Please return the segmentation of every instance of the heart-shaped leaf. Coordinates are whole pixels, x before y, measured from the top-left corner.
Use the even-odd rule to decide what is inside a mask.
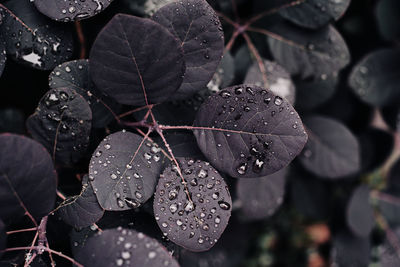
[[[287,169],[283,169],[273,174],[255,179],[240,179],[236,185],[236,190],[240,204],[241,202],[240,218],[246,221],[258,220],[267,218],[274,214],[283,202],[283,199],[285,190],[285,176],[287,172]]]
[[[365,102],[375,106],[383,106],[397,102],[400,98],[400,49],[392,49],[388,48],[375,51],[369,54],[358,63],[353,69],[349,77],[349,85],[358,96]]]
[[[274,173],[289,164],[302,150],[307,140],[307,136],[305,132],[300,118],[292,106],[284,99],[260,87],[249,85],[232,86],[223,90],[218,94],[210,96],[198,111],[194,126],[194,131],[199,147],[210,162],[219,170],[228,173],[231,177],[246,178],[262,177]]]
[[[73,196],[68,198],[62,203],[60,205],[57,210],[58,214],[63,220],[66,223],[76,228],[83,228],[91,225],[99,220],[103,215],[104,211],[99,204],[95,195],[92,187],[89,183],[87,174],[82,178],[82,189],[79,195]]]
[[[296,94],[295,87],[291,79],[290,75],[283,67],[276,63],[268,60],[263,61],[265,67],[267,79],[268,79],[269,88],[274,94],[287,99],[292,105],[294,105]],[[253,84],[257,86],[262,87],[263,83],[263,78],[258,64],[255,62],[249,69],[246,75],[244,82],[246,84]]]
[[[36,7],[40,12],[49,17],[55,20],[67,22],[72,21],[84,19],[91,17],[99,13],[109,6],[108,5],[113,1],[111,0],[97,0],[93,1],[87,0],[74,1],[56,0],[35,0],[34,3]]]
[[[213,247],[227,226],[231,213],[232,202],[228,188],[224,180],[216,170],[207,162],[185,158],[178,158],[179,168],[174,165],[166,168],[163,172],[159,180],[156,190],[154,202],[154,214],[158,224],[163,233],[173,242],[192,251],[205,251]],[[180,171],[183,176],[180,176]]]
[[[91,49],[90,56],[90,73],[94,82],[100,90],[122,104],[142,106],[152,103],[160,103],[169,98],[181,85],[185,71],[185,66],[181,44],[167,29],[152,20],[140,18],[128,15],[117,14],[103,29],[97,37]]]
[[[224,36],[221,24],[218,17],[214,11],[205,0],[185,0],[174,2],[166,5],[161,8],[153,15],[152,19],[164,26],[179,39],[184,52],[184,58],[186,66],[186,72],[181,86],[173,97],[175,99],[182,99],[194,94],[197,91],[204,88],[213,76],[222,58],[224,47]]]
[[[0,13],[2,17],[2,22],[0,25],[0,32],[3,36],[5,41],[7,54],[17,61],[38,69],[47,70],[53,69],[57,65],[67,60],[72,56],[73,50],[73,45],[72,34],[68,27],[62,27],[39,13],[30,1],[9,0],[0,5]]]
[[[162,170],[163,162],[164,158],[158,145],[135,134],[121,130],[106,137],[99,145],[93,154],[90,162],[89,171],[89,179],[92,185],[98,201],[102,208],[106,210],[114,210],[118,211],[136,208],[146,201],[153,195],[157,179]]]
[[[89,73],[89,60],[75,60],[73,61],[66,62],[56,67],[49,75],[49,87],[54,89],[59,88],[68,88],[73,89],[78,93],[84,97],[89,104],[92,111],[92,126],[98,128],[102,128],[112,121],[115,112],[119,109],[117,104],[110,98],[105,95],[94,86]]]
[[[176,261],[160,243],[154,239],[147,236],[142,233],[131,230],[121,228],[105,230],[89,238],[83,248],[79,250],[76,256],[76,260],[84,266],[95,266],[99,267],[120,266],[147,266],[160,267],[164,266],[171,267],[179,267],[179,265]]]
[[[315,29],[325,25],[333,20],[337,20],[342,17],[345,12],[350,4],[350,0],[306,0],[301,3],[297,5],[284,9],[279,12],[283,17],[296,24],[306,28]]]
[[[54,206],[56,194],[56,175],[50,155],[41,144],[31,139],[19,135],[9,134],[0,134],[0,141],[0,203],[3,203],[0,212],[0,218],[7,221],[24,216],[27,210],[37,221],[43,216],[47,215]]]
[[[302,165],[311,172],[321,177],[324,177],[332,179],[339,178],[356,173],[360,168],[360,150],[358,142],[355,136],[348,130],[346,126],[335,120],[319,116],[312,116],[304,118],[304,122],[307,127],[307,131],[309,138],[307,143],[300,158]]]
[[[91,129],[91,124],[92,114],[89,105],[84,98],[75,91],[68,88],[50,89],[40,101],[35,113],[30,116],[26,123],[28,130],[36,140],[43,144],[52,155],[54,161],[69,165],[79,160],[82,155],[86,150],[89,142],[89,136]]]
[[[337,30],[333,26],[329,25],[316,31],[311,31],[299,28],[288,23],[279,23],[271,27],[270,31],[279,35],[275,37],[267,37],[268,44],[274,59],[288,71],[293,75],[298,75],[302,78],[313,77],[319,77],[322,75],[326,75],[344,68],[350,61],[350,56],[349,51],[345,42]]]
[[[368,237],[374,225],[374,211],[372,207],[369,202],[369,197],[370,191],[368,187],[364,185],[362,185],[355,189],[349,201],[346,212],[346,218],[347,224],[351,231],[356,235],[362,237]]]

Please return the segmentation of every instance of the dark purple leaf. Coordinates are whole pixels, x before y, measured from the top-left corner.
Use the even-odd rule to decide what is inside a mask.
[[[294,105],[295,100],[296,96],[296,92],[295,87],[291,79],[290,75],[283,67],[276,63],[268,60],[263,60],[264,64],[268,81],[269,88],[274,94],[287,99],[290,104]],[[246,75],[244,82],[246,84],[253,84],[262,88],[263,82],[262,74],[259,67],[256,61],[249,69]]]
[[[312,116],[304,118],[304,122],[307,127],[307,131],[309,138],[307,143],[300,157],[300,160],[304,167],[311,172],[323,178],[336,179],[356,173],[360,168],[360,150],[358,142],[355,136],[348,130],[346,126],[335,120],[319,116]]]
[[[107,136],[99,145],[93,154],[90,162],[89,171],[89,179],[92,185],[98,201],[104,210],[114,210],[118,211],[136,208],[148,200],[154,193],[156,182],[162,170],[164,157],[158,145],[148,140],[144,140],[141,136],[129,132],[121,131]]]
[[[78,161],[87,148],[89,140],[89,136],[91,129],[91,124],[92,114],[89,105],[83,97],[74,90],[67,88],[50,89],[40,101],[35,113],[29,117],[26,124],[29,131],[36,140],[43,144],[52,155],[54,161],[68,165]]]
[[[2,37],[0,37],[0,76],[2,75],[6,62],[7,57],[6,54],[5,43]],[[0,23],[1,25],[1,21]]]
[[[75,255],[77,261],[85,266],[107,267],[112,266],[145,266],[160,267],[164,266],[171,267],[179,267],[178,263],[172,257],[164,247],[154,239],[146,236],[142,233],[131,230],[121,228],[105,230],[98,234],[89,238],[83,248]]]
[[[388,48],[375,51],[369,54],[360,61],[353,69],[349,77],[349,85],[360,98],[360,99],[369,104],[376,106],[382,106],[394,103],[400,99],[400,49],[392,49]]]
[[[164,135],[173,152],[174,156],[179,157],[192,157],[192,158],[204,160],[204,156],[198,146],[196,140],[194,136],[191,132],[185,131],[166,131]]]
[[[7,54],[17,61],[38,69],[47,70],[53,69],[57,65],[67,60],[72,56],[73,50],[73,45],[72,34],[70,30],[67,26],[62,27],[44,16],[37,11],[33,3],[29,1],[13,0],[7,0],[0,7],[0,13],[3,18],[0,27],[0,32],[4,37],[6,44],[6,48]]]
[[[400,2],[396,0],[382,0],[377,2],[376,7],[376,11],[375,13],[378,25],[379,30],[384,39],[388,41],[398,39],[400,38]]]
[[[304,27],[312,29],[316,29],[327,24],[331,21],[336,20],[343,16],[348,7],[350,3],[350,0],[307,0],[295,6],[283,9],[279,12],[283,17],[296,24]]]
[[[346,212],[346,218],[347,224],[351,231],[356,235],[362,237],[367,237],[370,233],[374,225],[374,211],[369,201],[370,197],[369,196],[370,192],[369,188],[365,185],[361,185],[354,191],[349,201]]]
[[[119,103],[131,105],[143,106],[149,103],[157,103],[165,101],[178,89],[182,82],[185,71],[185,66],[181,44],[169,31],[159,24],[149,19],[145,19],[127,15],[117,14],[103,29],[97,37],[91,49],[90,58],[90,73],[94,82],[101,91],[115,99]]]
[[[49,17],[55,20],[60,21],[66,22],[84,19],[91,17],[99,13],[109,6],[108,5],[113,1],[111,0],[84,0],[76,1],[54,0],[35,0],[34,3],[36,7],[40,12]]]
[[[228,173],[231,177],[244,178],[252,178],[265,176],[274,173],[289,164],[302,150],[307,140],[307,135],[304,130],[301,120],[294,108],[284,99],[262,88],[249,85],[238,85],[223,90],[217,95],[213,95],[201,106],[194,123],[197,128],[194,132],[200,148],[211,164],[219,170]]]
[[[229,51],[226,51],[224,54],[222,59],[218,67],[211,80],[207,85],[208,89],[213,92],[218,92],[222,89],[227,87],[231,85],[235,77],[235,68],[234,59]]]
[[[0,258],[2,254],[2,250],[6,248],[7,235],[6,234],[6,228],[2,220],[0,218]]]
[[[288,23],[280,23],[271,27],[270,31],[280,35],[281,37],[275,39],[271,37],[267,37],[270,50],[275,60],[293,75],[298,75],[302,78],[315,77],[320,77],[338,71],[346,66],[350,61],[350,56],[349,51],[345,42],[337,30],[333,26],[329,25],[317,31],[311,31],[299,28]]]
[[[167,237],[173,242],[191,251],[205,251],[214,246],[227,226],[231,213],[232,202],[228,188],[224,180],[214,168],[207,162],[185,158],[178,158],[179,166],[183,176],[183,180],[179,173],[178,167],[174,165],[165,169],[160,178],[156,190],[154,204],[154,214],[157,222],[160,228]]]
[[[368,266],[370,262],[371,252],[371,246],[370,241],[368,237],[357,237],[346,231],[342,230],[334,236],[332,252],[331,253],[332,263],[334,266],[347,267],[361,267]]]
[[[73,61],[66,62],[56,67],[49,75],[49,87],[54,89],[59,88],[68,88],[73,89],[78,93],[84,97],[89,104],[92,111],[92,126],[98,128],[102,128],[112,121],[114,117],[112,112],[116,112],[119,109],[117,104],[110,98],[105,95],[93,85],[89,72],[89,60],[75,60]]]
[[[392,242],[390,242],[387,237],[385,241],[380,247],[379,252],[379,260],[380,266],[389,267],[396,267],[400,266],[400,257],[397,250],[397,249],[399,249],[394,247]],[[398,241],[400,237],[400,228],[396,228],[393,232],[394,232],[394,237],[391,238],[396,238]]]
[[[16,219],[25,215],[25,211],[23,207],[24,205],[28,212],[37,220],[49,213],[54,206],[56,194],[56,175],[50,155],[41,144],[31,139],[19,135],[9,134],[0,134],[0,177],[0,203],[3,203],[0,212],[0,217],[5,221]]]
[[[285,190],[285,176],[287,172],[286,168],[275,173],[264,177],[252,179],[240,179],[236,185],[236,190],[241,206],[240,214],[241,213],[240,218],[246,221],[258,220],[267,218],[274,214],[283,202]]]
[[[97,201],[96,195],[94,194],[92,186],[89,183],[87,174],[82,178],[82,189],[79,195],[74,196],[67,198],[64,202],[59,205],[58,212],[59,216],[63,219],[64,222],[76,228],[81,228],[89,226],[98,221],[103,215],[104,211],[101,207]]]
[[[179,40],[184,52],[184,58],[186,66],[186,72],[182,84],[179,89],[173,97],[175,99],[180,99],[185,98],[204,88],[212,78],[222,58],[224,47],[224,36],[221,24],[218,17],[214,11],[205,0],[185,0],[174,2],[166,5],[161,8],[153,15],[152,19],[164,26]]]

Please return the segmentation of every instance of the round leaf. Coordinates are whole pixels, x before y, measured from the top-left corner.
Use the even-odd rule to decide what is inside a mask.
[[[213,95],[202,105],[198,112],[194,125],[194,131],[199,147],[210,162],[219,170],[228,173],[231,177],[246,178],[251,178],[269,175],[281,169],[290,163],[301,151],[306,143],[307,137],[300,118],[292,106],[284,99],[262,88],[249,85],[233,86],[223,90],[219,94]]]
[[[131,230],[120,228],[115,229],[108,229],[89,238],[83,248],[78,251],[75,259],[84,266],[108,267],[111,266],[134,266],[173,267],[179,267],[178,263],[171,256],[167,250],[159,243],[155,239],[148,237],[142,233]]]
[[[350,0],[306,0],[299,4],[285,9],[283,9],[279,12],[283,17],[296,24],[306,28],[315,29],[325,25],[333,20],[338,20],[345,12],[350,4]]]
[[[67,60],[72,56],[73,50],[73,45],[72,34],[68,27],[62,27],[41,14],[36,9],[30,1],[23,1],[7,0],[0,7],[0,13],[2,17],[2,22],[0,25],[0,32],[4,37],[6,44],[6,48],[7,54],[17,61],[38,69],[47,70],[53,69],[57,65]]]
[[[185,71],[185,66],[181,44],[167,29],[152,20],[140,18],[128,15],[117,14],[103,29],[97,37],[91,49],[90,56],[90,73],[94,82],[100,90],[122,104],[143,106],[149,103],[160,103],[169,98],[181,85]]]
[[[347,224],[351,230],[355,235],[363,237],[367,237],[370,233],[374,225],[374,212],[372,207],[369,202],[369,197],[370,191],[367,186],[363,185],[356,188],[356,189],[350,199],[347,208],[347,217],[346,215]]]
[[[92,187],[89,183],[87,174],[82,178],[82,189],[79,195],[67,198],[63,203],[61,203],[58,209],[58,215],[62,218],[64,222],[76,228],[83,228],[91,225],[99,220],[104,214],[104,210],[100,206],[95,195]]]
[[[99,13],[105,9],[113,0],[84,0],[76,1],[54,0],[35,0],[34,3],[36,7],[40,12],[49,17],[55,20],[67,22],[72,21],[84,19],[91,17]]]
[[[178,158],[179,167],[183,175],[184,183],[179,173],[178,168],[174,165],[166,168],[160,178],[156,190],[154,204],[154,211],[155,217],[160,228],[171,241],[191,251],[205,251],[213,247],[227,226],[231,213],[232,202],[228,188],[224,180],[214,168],[207,162],[185,158]]]
[[[186,65],[186,72],[181,86],[174,96],[174,99],[180,99],[185,98],[204,88],[213,76],[222,58],[224,47],[224,36],[221,24],[218,17],[214,11],[205,0],[184,0],[174,2],[166,5],[161,8],[153,15],[152,19],[164,26],[179,39],[184,52],[184,58]]]
[[[147,201],[153,194],[158,176],[161,172],[163,163],[163,156],[158,145],[135,134],[129,132],[121,131],[112,134],[106,137],[99,145],[93,154],[90,162],[89,171],[89,179],[92,185],[98,201],[102,208],[106,210],[126,210],[139,207],[143,203]]]
[[[299,28],[288,23],[281,23],[273,26],[270,30],[280,35],[280,37],[267,37],[270,50],[275,60],[293,75],[298,75],[302,78],[315,77],[319,77],[339,70],[345,67],[350,61],[350,56],[349,51],[345,42],[337,30],[333,26],[329,25],[317,31],[311,31]]]
[[[0,202],[3,203],[0,212],[0,218],[6,221],[18,218],[25,215],[25,208],[37,220],[46,215],[50,212],[54,205],[56,194],[56,175],[50,155],[41,144],[31,139],[19,135],[9,134],[0,134],[0,141]]]
[[[78,161],[87,148],[89,141],[89,136],[91,129],[91,124],[92,114],[89,105],[83,97],[71,89],[66,88],[50,89],[40,101],[35,113],[28,118],[26,125],[33,138],[43,144],[52,155],[54,161],[63,163],[68,165]]]
[[[392,104],[400,99],[400,49],[380,49],[369,54],[354,67],[349,77],[349,85],[358,96],[365,102],[375,106],[382,106]]]
[[[89,104],[92,111],[92,126],[98,128],[102,128],[112,121],[114,117],[113,112],[115,112],[118,108],[117,104],[110,98],[105,95],[94,86],[89,73],[89,60],[75,60],[73,61],[66,62],[56,67],[49,75],[49,87],[54,89],[63,87],[73,89],[78,93],[84,97]]]
[[[360,150],[358,142],[355,136],[341,123],[328,118],[317,116],[313,116],[304,118],[304,122],[307,127],[307,131],[309,138],[307,143],[300,158],[300,160],[304,167],[311,172],[321,177],[324,177],[332,179],[339,178],[356,173],[360,168]]]

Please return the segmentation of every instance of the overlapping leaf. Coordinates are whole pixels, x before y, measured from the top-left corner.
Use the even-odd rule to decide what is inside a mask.
[[[355,189],[349,201],[347,208],[346,217],[347,224],[351,230],[355,235],[363,237],[367,237],[370,233],[374,225],[374,218],[373,209],[369,202],[369,195],[370,191],[367,186],[362,185]]]
[[[90,58],[90,74],[98,89],[123,104],[143,106],[149,103],[159,103],[168,99],[181,85],[185,71],[185,66],[181,44],[168,30],[159,24],[149,19],[145,19],[127,15],[117,14],[103,29],[97,37],[91,49]]]
[[[0,13],[2,17],[2,22],[0,25],[0,32],[3,36],[6,46],[7,54],[17,61],[38,69],[48,70],[52,69],[59,64],[67,60],[72,56],[73,50],[73,46],[72,33],[67,26],[62,27],[39,13],[30,1],[12,0],[7,0],[0,7]]]
[[[269,175],[281,169],[290,163],[301,151],[306,142],[307,137],[300,118],[292,106],[284,99],[262,88],[251,85],[239,85],[222,90],[219,94],[211,96],[199,109],[194,125],[194,133],[200,148],[209,161],[219,170],[228,173],[231,177],[246,178],[251,178]]]
[[[35,113],[30,116],[26,123],[28,130],[36,140],[43,144],[52,155],[53,159],[57,162],[63,163],[68,165],[77,161],[86,150],[89,142],[89,136],[91,129],[91,124],[92,114],[89,105],[84,98],[75,91],[68,88],[50,89],[40,101]]]
[[[158,145],[135,134],[129,132],[121,131],[107,136],[99,145],[93,154],[89,167],[89,179],[96,195],[98,201],[102,208],[106,210],[113,210],[117,211],[126,210],[139,207],[143,203],[147,201],[153,194],[157,180],[162,169],[164,157]]]
[[[56,175],[50,155],[41,144],[31,139],[19,135],[9,134],[0,134],[0,144],[1,148],[0,153],[0,202],[3,203],[0,212],[0,218],[6,221],[17,219],[25,215],[27,210],[37,221],[43,216],[47,215],[53,207],[56,195]]]
[[[185,98],[204,88],[213,76],[222,58],[224,47],[224,36],[221,24],[218,17],[214,11],[205,0],[185,0],[183,1],[177,1],[166,5],[161,8],[153,15],[152,19],[164,26],[178,39],[183,50],[186,67],[186,72],[182,84],[173,97],[175,99],[180,99]]]
[[[213,247],[227,226],[231,213],[232,202],[228,188],[224,180],[216,170],[207,162],[185,158],[178,158],[179,167],[183,177],[180,176],[177,166],[171,166],[165,169],[160,178],[156,190],[154,204],[154,214],[160,228],[163,232],[171,241],[192,251],[205,251]]]

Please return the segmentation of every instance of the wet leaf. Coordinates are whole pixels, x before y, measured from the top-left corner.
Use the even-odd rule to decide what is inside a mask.
[[[346,66],[350,61],[350,55],[346,44],[339,32],[333,26],[329,25],[316,31],[311,31],[299,28],[288,23],[280,23],[271,27],[270,31],[279,35],[279,38],[267,37],[268,44],[271,52],[275,60],[287,70],[291,75],[298,75],[302,78],[317,77],[338,71]]]
[[[92,114],[89,105],[83,97],[74,90],[66,88],[50,89],[40,101],[35,113],[30,116],[26,123],[28,131],[32,134],[33,138],[37,140],[45,146],[52,156],[54,161],[69,165],[78,161],[87,148],[89,141],[89,136],[91,129],[91,124]]]
[[[149,199],[154,192],[157,180],[162,169],[164,157],[161,150],[157,144],[144,139],[140,136],[129,132],[122,131],[111,134],[104,139],[93,153],[89,168],[89,179],[92,185],[98,201],[103,209],[117,211],[126,210],[138,207]]]
[[[369,54],[360,61],[353,69],[349,77],[349,85],[362,101],[375,106],[383,106],[395,103],[400,100],[400,49],[380,49]]]
[[[361,185],[355,189],[349,201],[346,212],[347,212],[346,217],[347,224],[351,231],[356,235],[362,237],[368,237],[374,225],[374,211],[369,201],[369,196],[370,192],[369,188],[365,185]]]
[[[40,12],[49,17],[55,20],[60,21],[66,22],[84,19],[89,18],[99,13],[109,6],[108,5],[113,1],[111,0],[84,0],[76,1],[54,0],[35,0],[34,3],[36,7]]]
[[[0,13],[2,17],[2,22],[0,25],[0,32],[4,37],[6,44],[6,50],[8,55],[19,62],[37,69],[50,70],[59,64],[67,60],[72,56],[73,50],[73,46],[72,33],[68,26],[62,27],[44,16],[36,10],[33,3],[29,1],[13,0],[7,0],[0,7]]]
[[[157,222],[160,228],[167,237],[173,242],[191,251],[205,251],[214,246],[227,226],[231,213],[232,202],[228,188],[224,180],[216,170],[207,162],[185,158],[178,158],[178,163],[184,179],[184,183],[176,166],[169,166],[163,172],[159,180],[156,190],[154,204],[154,214]]]
[[[96,88],[91,79],[89,72],[89,60],[75,60],[73,61],[66,62],[56,67],[49,75],[49,87],[54,89],[59,88],[69,88],[74,90],[85,98],[89,105],[92,111],[92,126],[96,128],[102,128],[112,121],[114,118],[113,112],[115,113],[119,108],[117,103]]]
[[[80,194],[75,196],[70,197],[61,203],[58,209],[58,215],[62,218],[64,222],[76,228],[81,228],[89,226],[98,221],[103,215],[104,211],[99,204],[95,195],[92,187],[89,183],[87,174],[82,178],[82,188]]]
[[[7,222],[8,221],[19,218],[25,215],[24,206],[37,221],[43,216],[47,215],[54,206],[56,194],[56,175],[50,155],[41,144],[31,139],[19,135],[9,134],[0,134],[0,144],[1,148],[0,153],[0,202],[3,203],[0,213],[0,218]]]
[[[252,178],[265,176],[274,173],[289,164],[301,151],[307,139],[301,120],[292,106],[284,99],[260,87],[249,85],[239,85],[222,90],[218,95],[212,95],[200,108],[194,123],[195,129],[193,130],[200,148],[206,157],[217,169],[237,178]]]
[[[309,137],[308,141],[299,159],[304,167],[311,172],[323,178],[335,179],[344,177],[356,173],[360,168],[360,148],[356,138],[345,125],[335,120],[329,118],[318,116],[312,116],[304,118],[304,122],[307,128],[307,132]]]
[[[86,266],[108,267],[111,266],[150,266],[159,267],[163,266],[174,267],[179,267],[179,265],[176,261],[160,243],[154,239],[147,236],[142,233],[131,230],[121,228],[105,230],[89,238],[83,248],[77,252],[75,256],[77,261]]]
[[[246,221],[258,220],[267,218],[274,214],[283,202],[285,190],[285,176],[287,172],[286,168],[279,171],[273,174],[255,179],[239,179],[236,185],[236,191],[241,204],[240,217],[241,218]]]
[[[287,99],[290,104],[294,105],[296,94],[295,87],[289,74],[283,67],[276,63],[268,60],[263,60],[266,72],[269,88],[274,94]],[[259,87],[263,87],[263,78],[258,63],[254,62],[247,72],[244,82],[246,84],[253,84]]]
[[[296,24],[304,27],[312,29],[316,29],[325,25],[334,20],[338,20],[345,12],[350,4],[350,0],[306,0],[298,5],[284,9],[279,12],[283,17]]]
[[[152,19],[164,26],[179,40],[183,50],[186,69],[182,84],[173,97],[175,99],[181,99],[192,95],[206,86],[213,76],[222,58],[224,47],[224,36],[222,27],[218,17],[214,11],[205,0],[185,0],[170,3],[162,7],[153,15]]]
[[[185,71],[185,66],[181,44],[167,29],[152,20],[140,18],[128,15],[117,14],[103,29],[97,37],[91,49],[90,56],[90,73],[94,82],[100,90],[122,104],[143,106],[147,103],[159,103],[168,99],[181,85]]]

